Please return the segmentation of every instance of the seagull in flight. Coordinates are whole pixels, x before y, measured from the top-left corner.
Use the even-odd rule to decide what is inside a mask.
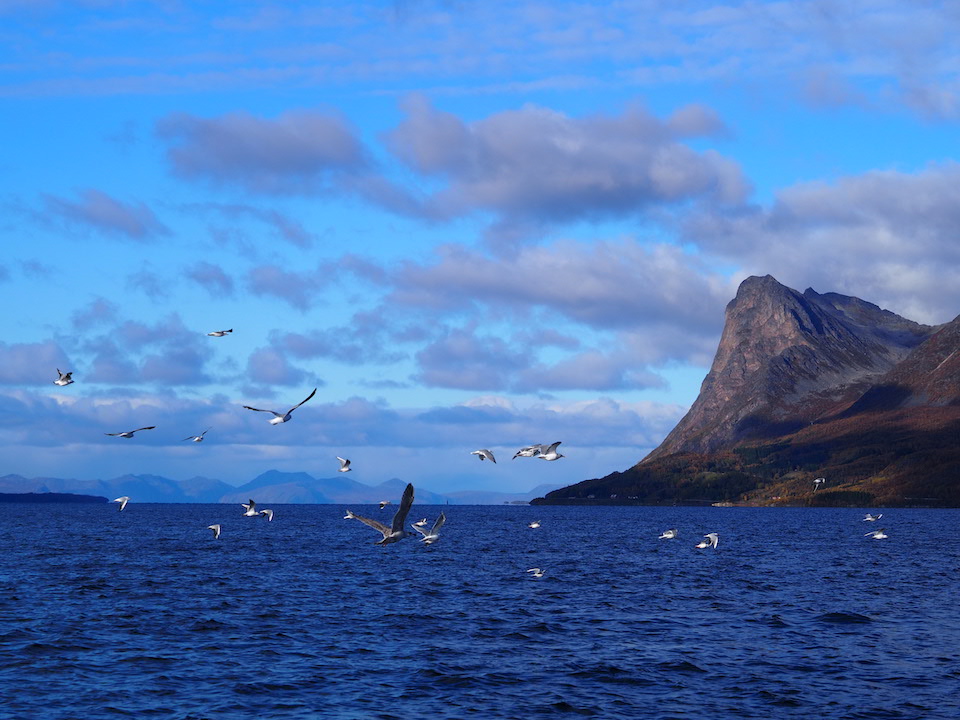
[[[380,501],[379,504],[379,509],[383,509],[388,505],[392,504],[390,500],[386,500],[384,501]]]
[[[122,511],[126,506],[130,499],[130,496],[120,496],[111,502],[119,503],[118,511]]]
[[[672,539],[676,538],[678,533],[677,529],[669,529],[662,533],[659,537],[659,539]]]
[[[274,511],[271,509],[263,509],[256,514],[266,516],[268,520],[272,522],[274,515]]]
[[[818,478],[817,478],[813,481],[814,483],[814,491],[816,492],[826,481],[826,479],[822,477]]]
[[[214,539],[219,539],[221,532],[221,524],[214,524],[207,527],[212,530]]]
[[[256,517],[259,513],[256,509],[256,502],[251,498],[247,504],[241,504],[241,506],[246,509],[242,516],[249,517]]]
[[[220,330],[207,333],[208,336],[215,337],[222,337],[228,334],[233,332],[233,328],[228,330]]]
[[[57,369],[58,376],[59,376],[57,380],[53,381],[54,384],[62,387],[71,384],[75,382],[71,377],[73,373],[72,372],[63,373]]]
[[[132,438],[136,432],[143,430],[150,430],[155,429],[156,426],[146,426],[134,430],[116,433],[104,433],[105,435],[110,436],[114,436],[126,438]]]
[[[184,441],[188,440],[192,440],[194,442],[202,442],[205,434],[209,431],[209,427],[208,429],[203,431],[200,435],[194,435],[183,439]]]
[[[350,465],[351,461],[347,459],[337,456],[336,460],[337,459],[340,463],[340,467],[338,472],[347,472],[351,471]]]
[[[554,461],[565,456],[557,452],[557,448],[561,443],[561,441],[556,441],[545,449],[542,449],[540,453],[537,457],[547,461]]]
[[[868,532],[864,536],[869,536],[875,539],[885,539],[889,536],[885,533],[883,528],[875,531]]]
[[[716,548],[718,544],[718,533],[709,533],[704,536],[706,539],[699,542],[696,546],[696,548],[701,549],[709,547]]]
[[[874,516],[868,512],[863,519],[863,521],[875,522],[880,519],[883,515],[882,513]]]
[[[425,527],[427,523],[427,519],[425,517],[415,523],[413,523],[414,526],[420,528]]]
[[[479,450],[472,451],[471,454],[477,455],[481,461],[485,460],[489,460],[495,464],[496,462],[494,455],[490,450],[486,449],[477,449]]]
[[[534,567],[536,568],[531,568],[526,571],[532,574],[532,576],[536,578],[540,578],[544,576],[544,571],[538,567]]]
[[[272,413],[275,417],[269,421],[271,425],[276,425],[287,422],[291,419],[292,412],[311,399],[315,394],[317,389],[315,388],[310,394],[310,395],[298,404],[282,414],[275,411],[260,409],[248,406],[242,406],[246,409],[255,411]]]
[[[398,508],[389,527],[376,520],[357,515],[347,509],[345,519],[356,519],[380,532],[383,536],[381,540],[377,541],[376,545],[385,545],[397,542],[412,534],[404,529],[405,522],[413,502],[414,494],[414,486],[408,483],[404,491]]]
[[[439,531],[445,522],[445,515],[442,511],[430,530],[428,530],[416,523],[411,526],[422,535],[421,541],[427,545],[433,544],[435,542],[439,539]]]
[[[533,457],[539,455],[542,451],[544,447],[543,445],[534,445],[521,448],[513,457],[512,459],[516,459],[518,457]]]

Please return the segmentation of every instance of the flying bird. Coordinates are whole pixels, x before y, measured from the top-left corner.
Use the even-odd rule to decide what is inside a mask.
[[[383,509],[388,505],[392,504],[390,500],[386,500],[384,501],[380,501],[379,504],[379,509]]]
[[[263,509],[256,514],[266,516],[268,520],[272,522],[274,515],[274,511],[271,509]]]
[[[881,529],[874,531],[866,533],[865,536],[869,536],[875,539],[885,539],[889,537],[885,533],[883,527]]]
[[[340,467],[338,472],[347,472],[351,471],[350,465],[351,461],[347,459],[337,456],[336,460],[337,459],[340,463]]]
[[[481,461],[485,460],[489,460],[493,463],[497,463],[496,462],[494,455],[490,450],[486,449],[477,449],[479,450],[472,451],[471,454],[477,455]]]
[[[315,388],[310,394],[310,395],[298,404],[291,408],[283,414],[270,410],[259,409],[248,406],[242,406],[246,409],[255,411],[272,413],[275,417],[269,421],[271,425],[275,425],[287,422],[291,419],[292,412],[311,399],[315,394],[317,389]]]
[[[249,517],[254,517],[259,514],[256,508],[256,502],[251,498],[247,504],[240,504],[245,510],[242,516]]]
[[[704,536],[706,539],[699,542],[696,546],[696,548],[701,549],[709,547],[716,548],[718,544],[718,533],[709,533]]]
[[[422,527],[426,526],[427,522],[427,518],[423,518],[412,525],[418,527]]]
[[[547,461],[554,461],[565,456],[557,452],[557,448],[561,443],[561,441],[556,441],[538,454],[537,457]]]
[[[675,529],[669,529],[662,533],[659,537],[659,539],[673,539],[677,537],[678,531]]]
[[[543,445],[525,446],[516,452],[512,459],[516,459],[518,457],[534,457],[541,453],[544,447]]]
[[[228,334],[233,332],[233,328],[228,330],[220,330],[207,333],[208,336],[215,337],[222,337]]]
[[[431,529],[427,530],[418,523],[415,523],[411,526],[422,535],[421,541],[427,545],[433,544],[435,542],[439,539],[439,531],[445,522],[445,515],[442,511]]]
[[[818,478],[817,478],[813,481],[814,483],[814,491],[816,492],[822,484],[823,485],[826,481],[826,479],[822,477]]]
[[[194,442],[202,442],[205,434],[209,431],[209,427],[208,429],[203,431],[200,435],[194,435],[183,439],[184,441],[188,440],[192,440]]]
[[[536,578],[540,578],[544,576],[544,572],[541,568],[535,567],[537,568],[531,568],[526,571],[532,574],[532,576]]]
[[[53,381],[54,384],[60,386],[65,386],[74,383],[74,380],[72,380],[72,372],[63,373],[57,369],[58,376],[59,376],[57,380]]]
[[[874,516],[868,512],[863,519],[863,521],[875,522],[880,519],[883,515],[882,513]]]
[[[113,500],[114,503],[119,503],[118,511],[122,511],[126,506],[130,499],[130,496],[122,496]]]
[[[407,484],[398,508],[389,527],[376,520],[357,515],[347,509],[345,519],[356,519],[380,532],[383,536],[381,540],[377,541],[376,545],[385,545],[397,542],[412,534],[404,529],[405,522],[413,502],[414,494],[414,488],[412,484]]]
[[[221,532],[221,524],[214,524],[207,527],[212,530],[214,539],[219,539]]]
[[[146,426],[134,430],[122,432],[114,433],[104,433],[105,435],[110,436],[114,436],[126,438],[132,438],[136,432],[143,430],[150,430],[155,429],[156,426]]]

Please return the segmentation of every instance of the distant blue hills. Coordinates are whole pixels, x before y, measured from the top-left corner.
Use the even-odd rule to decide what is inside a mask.
[[[107,480],[82,480],[45,477],[29,478],[13,474],[0,477],[0,494],[65,493],[112,497],[127,495],[137,502],[186,503],[244,503],[251,498],[260,503],[321,504],[372,504],[387,500],[397,503],[407,482],[394,478],[374,486],[358,482],[343,474],[327,478],[316,478],[305,472],[288,472],[269,470],[238,487],[217,479],[199,476],[180,481],[152,474],[128,474]],[[441,495],[416,486],[416,502],[423,504],[488,504],[525,503],[558,487],[554,485],[541,485],[525,493],[507,493],[487,491],[460,491]]]

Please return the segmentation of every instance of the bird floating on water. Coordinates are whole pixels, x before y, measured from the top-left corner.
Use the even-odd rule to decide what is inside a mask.
[[[242,406],[246,409],[254,411],[272,413],[275,417],[269,421],[270,424],[275,425],[287,422],[291,419],[292,412],[311,399],[315,394],[317,389],[315,388],[310,394],[310,395],[302,401],[282,414],[275,411],[255,408],[250,406]]]
[[[668,529],[662,533],[659,537],[659,539],[672,539],[676,538],[678,533],[677,529]]]
[[[882,513],[874,516],[868,512],[863,519],[863,521],[875,522],[880,519],[884,515]]]
[[[532,574],[533,577],[538,578],[543,578],[544,572],[541,568],[535,567],[536,568],[531,568],[526,571]]]
[[[183,439],[184,441],[189,440],[196,442],[202,442],[206,433],[210,430],[209,429],[205,430],[199,435],[188,436],[188,437]]]
[[[545,449],[542,449],[540,453],[535,457],[548,461],[554,461],[565,456],[557,452],[557,447],[561,444],[561,440],[553,443]]]
[[[58,377],[59,376],[57,380],[53,381],[54,384],[60,386],[65,386],[74,383],[74,381],[71,377],[73,373],[72,372],[63,373],[57,368]]]
[[[421,540],[424,544],[429,545],[435,543],[439,538],[439,531],[445,521],[445,515],[442,511],[430,530],[428,530],[418,523],[415,523],[411,526],[423,536]]]
[[[885,533],[883,528],[875,531],[868,532],[864,535],[874,538],[872,539],[885,539],[889,536]]]
[[[143,430],[150,430],[155,429],[156,426],[146,426],[134,430],[122,432],[114,433],[103,433],[108,436],[113,436],[127,438],[132,438],[136,432]]]
[[[351,461],[347,459],[337,456],[336,460],[337,459],[340,463],[340,467],[338,472],[347,472],[351,471],[350,465]]]
[[[233,328],[228,330],[220,330],[207,333],[208,336],[215,337],[222,337],[233,332]]]
[[[477,455],[481,461],[485,460],[489,460],[493,463],[497,463],[496,462],[494,455],[490,450],[486,449],[477,449],[479,450],[472,451],[471,454]]]
[[[528,524],[528,528],[536,529],[540,527],[542,523],[538,520],[536,520]]]
[[[716,548],[718,544],[718,533],[709,533],[704,536],[706,539],[699,542],[696,546],[696,548],[701,549],[709,547]]]
[[[214,524],[207,527],[212,530],[214,539],[219,539],[221,532],[221,524]]]
[[[380,532],[383,536],[381,540],[376,542],[377,545],[385,545],[397,542],[413,534],[404,529],[405,521],[413,502],[414,494],[414,486],[408,483],[403,494],[398,508],[389,527],[379,521],[354,514],[351,510],[346,511],[345,519],[356,519]]]
[[[118,511],[123,511],[130,499],[130,496],[122,496],[113,500],[114,503],[119,503]]]

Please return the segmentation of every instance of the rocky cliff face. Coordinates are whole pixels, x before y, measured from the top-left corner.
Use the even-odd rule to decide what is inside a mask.
[[[641,462],[645,462],[679,452],[709,453],[745,440],[776,436],[793,431],[847,406],[896,366],[934,332],[935,328],[915,323],[859,299],[831,293],[821,295],[810,288],[801,294],[768,276],[747,278],[727,307],[725,325],[713,365],[692,408],[660,446]]]

